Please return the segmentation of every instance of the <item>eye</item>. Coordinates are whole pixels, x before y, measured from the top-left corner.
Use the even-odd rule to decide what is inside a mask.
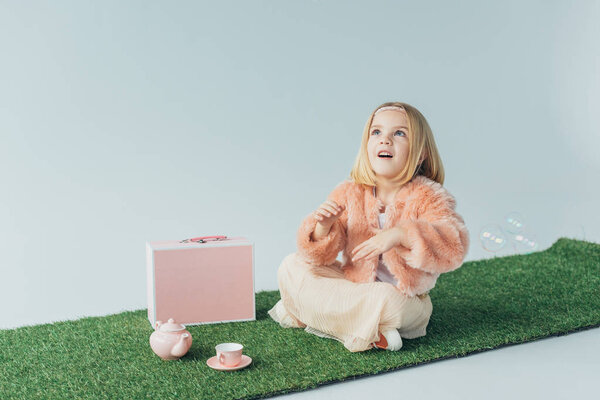
[[[402,135],[406,136],[406,133],[404,131],[398,130],[394,133],[396,134],[400,132]],[[373,135],[377,132],[381,132],[377,129],[376,129],[372,131],[372,135]]]

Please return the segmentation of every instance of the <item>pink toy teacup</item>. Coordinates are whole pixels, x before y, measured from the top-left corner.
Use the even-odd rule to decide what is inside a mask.
[[[221,365],[228,367],[232,367],[237,365],[241,362],[242,358],[243,345],[236,343],[221,343],[215,347],[218,359]]]

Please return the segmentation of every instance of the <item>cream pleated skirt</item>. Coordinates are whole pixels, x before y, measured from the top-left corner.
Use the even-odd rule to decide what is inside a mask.
[[[278,270],[278,281],[281,298],[272,309],[268,310],[269,315],[284,328],[302,328],[306,331],[321,337],[338,340],[351,352],[364,351],[373,348],[373,343],[380,339],[379,332],[396,327],[402,338],[410,339],[425,336],[432,310],[432,304],[429,294],[412,297],[405,296],[390,283],[384,282],[355,283],[345,278],[341,269],[341,263],[337,260],[331,265],[318,266],[307,263],[295,252],[285,257]]]

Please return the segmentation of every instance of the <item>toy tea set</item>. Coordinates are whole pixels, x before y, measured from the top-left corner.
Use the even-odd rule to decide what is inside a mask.
[[[155,354],[156,354],[164,360],[175,360],[184,356],[189,350],[192,344],[192,335],[186,330],[184,325],[176,323],[171,317],[166,324],[157,320],[155,330],[150,337],[150,345]],[[249,365],[252,361],[251,357],[242,354],[243,349],[243,345],[236,343],[221,343],[215,347],[216,351],[216,355],[207,360],[207,365],[212,368],[218,370],[236,370],[241,369]]]
[[[186,355],[192,345],[192,336],[185,325],[198,325],[229,322],[256,320],[254,288],[254,244],[243,237],[211,236],[180,240],[146,242],[148,318],[154,330],[150,337],[150,346],[156,355],[165,360],[176,360]],[[221,343],[215,346],[216,355],[205,361],[210,368],[227,371],[241,369],[251,364],[252,359],[243,353],[243,345],[238,343]]]

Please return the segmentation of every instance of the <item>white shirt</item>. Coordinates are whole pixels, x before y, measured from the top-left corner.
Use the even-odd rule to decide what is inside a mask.
[[[379,262],[378,267],[376,273],[376,281],[388,282],[395,286],[397,285],[397,280],[394,276],[382,262],[382,255],[379,255]],[[383,228],[385,221],[385,213],[379,213],[379,228]]]

